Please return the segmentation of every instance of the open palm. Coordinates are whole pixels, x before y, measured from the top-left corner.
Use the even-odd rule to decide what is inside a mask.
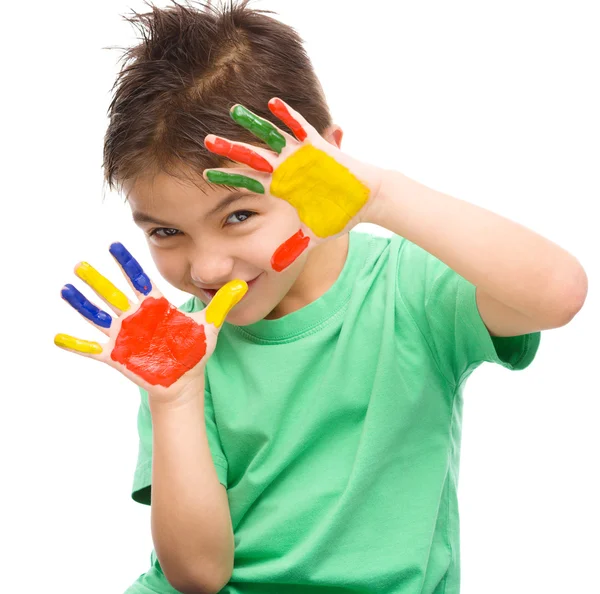
[[[280,246],[273,255],[271,263],[275,271],[283,271],[304,251],[347,232],[359,223],[366,221],[366,212],[375,199],[381,183],[381,170],[351,157],[323,138],[319,133],[302,115],[276,96],[268,102],[269,110],[293,132],[293,136],[237,103],[230,110],[231,118],[271,148],[271,150],[209,134],[205,139],[205,145],[209,151],[246,166],[206,169],[202,176],[211,183],[242,188],[253,193],[268,194],[284,200],[295,208],[302,224],[300,229]]]
[[[63,286],[60,296],[108,338],[105,344],[84,340],[64,334],[57,334],[54,341],[57,346],[84,356],[99,360],[117,369],[139,386],[166,400],[176,397],[185,385],[203,376],[205,362],[214,350],[219,330],[227,314],[237,304],[247,291],[247,284],[241,280],[230,281],[218,291],[206,309],[192,313],[181,312],[167,300],[144,272],[139,264],[121,243],[112,243],[109,250],[118,263],[138,300],[132,301],[113,284],[86,262],[80,262],[75,268],[76,275],[92,288],[114,313],[114,317],[91,302],[71,284]]]

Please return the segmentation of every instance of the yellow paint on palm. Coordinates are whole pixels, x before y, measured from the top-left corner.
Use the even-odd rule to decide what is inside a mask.
[[[298,211],[300,219],[318,236],[323,238],[334,235],[342,231],[350,221],[368,201],[370,190],[345,167],[328,154],[307,143],[287,159],[273,172],[270,190],[271,194],[287,201]]]
[[[130,307],[128,297],[123,293],[108,280],[96,270],[88,262],[81,262],[75,271],[78,277],[88,284],[101,296],[109,303],[122,311],[127,311]]]
[[[206,322],[212,324],[217,327],[220,327],[230,311],[243,297],[248,290],[248,286],[246,282],[242,280],[237,279],[229,282],[222,287],[218,291],[210,302],[206,309]]]
[[[68,348],[80,352],[85,353],[98,354],[102,352],[102,347],[98,342],[82,340],[65,334],[57,334],[54,339],[54,343],[58,346]]]

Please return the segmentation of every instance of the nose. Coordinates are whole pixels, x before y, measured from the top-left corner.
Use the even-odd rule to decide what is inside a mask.
[[[196,284],[206,286],[216,286],[224,284],[232,278],[231,275],[233,270],[234,260],[231,256],[212,250],[198,250],[191,256],[190,267],[190,274],[192,281]]]

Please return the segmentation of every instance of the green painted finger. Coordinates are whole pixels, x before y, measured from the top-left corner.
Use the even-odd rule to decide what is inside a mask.
[[[286,141],[282,134],[278,131],[276,127],[268,121],[254,114],[241,105],[238,104],[231,110],[230,114],[233,120],[240,125],[248,130],[267,144],[272,149],[279,154],[286,145]]]
[[[263,185],[258,181],[246,176],[238,174],[232,174],[214,170],[206,170],[206,178],[212,183],[228,185],[229,186],[246,188],[252,192],[257,193],[264,194],[265,192]]]

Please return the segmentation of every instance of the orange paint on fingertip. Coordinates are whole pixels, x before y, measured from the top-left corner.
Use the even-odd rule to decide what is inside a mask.
[[[210,134],[205,140],[205,145],[208,150],[214,153],[228,158],[239,163],[245,164],[258,171],[269,173],[273,173],[273,168],[269,162],[257,153],[245,146],[235,144],[227,140]]]
[[[294,134],[299,141],[304,141],[307,137],[307,133],[304,128],[292,115],[284,102],[278,98],[274,98],[269,101],[268,106],[271,112],[291,129]]]

